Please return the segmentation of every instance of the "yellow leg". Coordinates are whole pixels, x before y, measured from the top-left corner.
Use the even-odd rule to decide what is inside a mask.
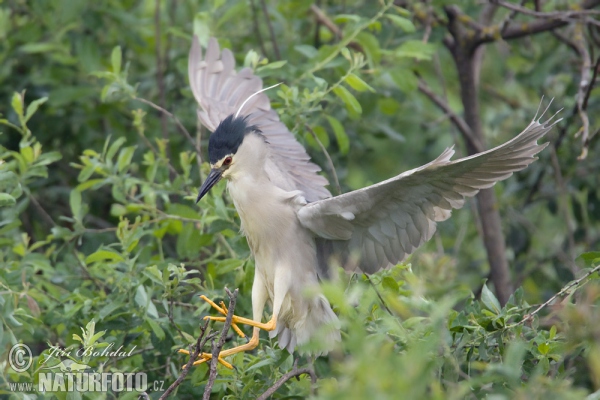
[[[245,344],[226,350],[220,352],[218,362],[228,368],[233,369],[232,365],[222,358],[241,352],[252,350],[258,346],[259,340],[259,333],[260,329],[271,331],[276,328],[276,318],[274,315],[269,322],[265,323],[258,322],[250,319],[233,315],[231,327],[243,338],[247,337],[236,324],[242,324],[254,326],[252,338]],[[221,314],[226,316],[229,311],[223,302],[218,305],[203,295],[199,296],[214,308]],[[212,354],[208,353],[200,353],[196,361],[191,365],[196,366],[212,359]],[[208,316],[204,318],[217,321],[225,322],[226,317],[220,317]],[[180,348],[179,353],[190,355],[190,351]]]

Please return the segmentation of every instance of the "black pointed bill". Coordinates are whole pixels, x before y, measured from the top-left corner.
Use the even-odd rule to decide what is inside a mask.
[[[199,202],[214,185],[219,182],[222,177],[223,171],[218,169],[212,169],[209,175],[200,188],[198,196],[196,202]]]

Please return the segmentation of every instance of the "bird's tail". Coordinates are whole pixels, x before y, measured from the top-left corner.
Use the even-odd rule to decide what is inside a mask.
[[[326,354],[332,350],[337,342],[341,341],[339,321],[326,298],[322,295],[318,295],[311,299],[307,300],[310,304],[303,318],[295,319],[294,323],[287,324],[285,323],[278,324],[277,328],[269,334],[271,338],[277,336],[280,348],[285,349],[292,353],[296,346],[301,346],[311,342],[311,346],[306,349],[300,348],[299,351],[301,354],[306,353],[317,356]]]

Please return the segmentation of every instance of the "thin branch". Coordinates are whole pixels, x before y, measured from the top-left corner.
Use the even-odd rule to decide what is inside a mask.
[[[363,275],[369,282],[373,289],[374,290],[383,306],[388,313],[389,314],[393,316],[394,315],[388,307],[380,293],[375,285],[370,278],[370,276],[366,274],[363,274]]]
[[[324,26],[333,33],[337,40],[341,39],[343,35],[341,30],[317,5],[313,4],[310,7],[310,9],[313,13],[318,23]],[[356,42],[348,42],[348,47],[360,52],[364,53],[364,50],[360,44]]]
[[[211,392],[215,380],[217,376],[217,366],[219,362],[219,355],[227,337],[227,334],[231,325],[238,293],[238,288],[232,293],[229,289],[224,288],[230,299],[226,318],[218,343],[215,345],[213,341],[212,358],[210,362],[210,369],[209,378],[204,390],[203,400],[210,400]]]
[[[260,26],[258,21],[258,17],[256,9],[255,0],[250,0],[250,3],[253,21],[254,29],[254,31],[256,34],[263,57],[267,57],[266,49],[265,48],[264,43],[261,32],[260,31]]]
[[[511,21],[515,18],[519,11],[515,10],[511,10],[506,16],[499,24],[499,31],[503,34],[504,34],[506,29]],[[525,2],[526,0],[522,0],[521,3],[521,7]]]
[[[211,335],[205,337],[206,331],[211,320],[206,320],[205,324],[199,328],[202,330],[197,340],[195,346],[190,345],[190,357],[187,363],[181,372],[180,376],[176,379],[174,383],[170,385],[168,389],[162,394],[159,400],[163,400],[167,398],[183,381],[187,375],[190,371],[192,366],[196,359],[199,355],[206,342]]]
[[[311,127],[307,124],[305,124],[305,128],[308,130],[319,145],[325,156],[328,162],[334,181],[334,182],[338,196],[342,193],[337,174],[332,160],[328,152]]]
[[[580,81],[576,98],[577,104],[577,109],[582,125],[581,130],[574,136],[577,137],[581,134],[583,143],[582,152],[578,158],[579,160],[584,159],[587,155],[587,145],[589,134],[589,119],[585,108],[584,103],[587,105],[586,99],[589,87],[592,83],[590,78],[591,72],[591,58],[585,42],[585,37],[583,31],[583,26],[580,22],[575,25],[574,39],[573,42],[581,59]]]
[[[566,226],[567,235],[567,240],[569,259],[573,259],[575,256],[575,241],[573,233],[573,225],[569,211],[568,201],[569,195],[564,179],[562,175],[560,165],[555,147],[550,146],[550,153],[552,165],[554,170],[558,193],[558,199],[559,209],[563,216],[564,222]],[[575,263],[571,262],[570,265],[573,274],[577,273],[578,269]]]
[[[310,9],[313,13],[318,23],[323,25],[333,33],[336,37],[338,39],[342,37],[342,33],[340,28],[330,19],[326,15],[317,5],[313,4],[310,7]]]
[[[175,115],[168,111],[164,108],[159,106],[152,102],[142,98],[135,96],[133,99],[141,102],[148,105],[153,108],[163,113],[169,117],[172,118],[181,133],[183,133],[189,141],[193,144],[199,154],[199,149],[198,149],[194,140],[190,134],[180,121]]]
[[[566,19],[567,20],[552,18],[542,18],[528,23],[515,22],[502,26],[488,27],[484,30],[478,32],[478,36],[475,40],[475,45],[491,42],[501,39],[506,40],[516,39],[531,35],[548,31],[567,25],[572,20]],[[585,0],[578,4],[579,13],[586,11],[599,5],[600,0]],[[595,23],[596,21],[588,18],[587,23]],[[555,12],[558,13],[570,12],[571,11]],[[535,13],[536,11],[528,10]],[[513,4],[511,6],[517,6]]]
[[[548,12],[542,12],[529,9],[520,5],[515,4],[500,0],[490,0],[492,4],[496,4],[513,11],[526,15],[532,16],[537,18],[554,19],[565,19],[589,15],[600,15],[600,10],[563,10]]]
[[[290,379],[294,377],[298,377],[301,375],[306,374],[310,376],[311,380],[311,385],[314,387],[317,381],[317,377],[315,373],[312,369],[308,368],[304,368],[300,369],[297,368],[297,359],[294,363],[294,366],[292,370],[284,375],[271,387],[260,396],[256,400],[266,400],[271,396],[285,383]]]
[[[418,89],[424,94],[441,109],[444,113],[448,115],[450,119],[464,137],[476,150],[478,152],[484,151],[483,146],[478,138],[475,137],[466,122],[451,109],[447,102],[432,91],[426,83],[421,79],[418,80]]]
[[[169,296],[169,307],[167,315],[170,322],[175,328],[179,334],[182,339],[186,339],[183,333],[176,323],[175,322],[173,318],[173,307],[174,303],[173,296]]]
[[[281,55],[278,46],[275,34],[270,18],[266,4],[265,0],[260,0],[262,10],[266,20],[274,50],[276,60],[281,60]]]
[[[43,218],[44,219],[51,225],[55,227],[57,225],[55,221],[52,218],[35,198],[33,194],[29,194],[29,198],[34,206],[39,212]]]
[[[569,292],[571,288],[578,285],[585,280],[590,276],[596,272],[600,271],[600,264],[589,271],[581,277],[573,281],[564,287],[557,293],[537,308],[532,312],[525,315],[523,319],[519,322],[510,326],[505,327],[508,328],[512,328],[516,326],[520,325],[530,320],[543,309],[549,305],[555,300],[559,297],[563,296]]]
[[[166,101],[163,68],[163,61],[161,51],[161,29],[160,25],[161,9],[161,0],[155,0],[155,11],[154,15],[155,33],[155,45],[156,67],[156,77],[159,94],[160,105],[163,109],[166,105]],[[162,137],[167,140],[168,137],[167,123],[166,116],[163,112],[161,115],[161,127]]]

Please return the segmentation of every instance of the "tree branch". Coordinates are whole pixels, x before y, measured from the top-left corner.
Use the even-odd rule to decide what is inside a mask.
[[[204,391],[203,400],[210,400],[211,391],[217,375],[217,366],[219,362],[219,355],[224,344],[230,327],[231,325],[238,293],[238,288],[232,293],[228,288],[224,288],[230,299],[226,318],[218,343],[215,345],[213,341],[212,358],[210,362],[210,369],[209,378]]]
[[[260,396],[256,400],[266,400],[271,396],[286,382],[293,377],[297,377],[304,374],[308,374],[311,379],[311,383],[313,387],[315,386],[317,381],[317,377],[313,370],[308,368],[297,369],[297,359],[294,363],[294,366],[292,370],[284,375],[271,387]]]
[[[163,67],[163,60],[161,52],[161,30],[160,23],[161,7],[160,9],[161,0],[155,0],[155,11],[154,15],[155,33],[155,45],[156,67],[156,77],[159,94],[160,105],[162,108],[166,107],[166,102]],[[165,113],[161,113],[161,131],[164,139],[168,138],[167,122]]]
[[[516,12],[526,15],[532,16],[537,18],[554,19],[565,19],[582,16],[589,15],[600,15],[600,10],[562,10],[550,12],[542,12],[534,10],[529,9],[520,5],[515,4],[511,3],[501,0],[490,0],[491,4],[496,4],[503,7]]]
[[[272,25],[266,4],[265,0],[260,0],[261,5],[263,13],[264,14],[269,31],[271,38],[275,55],[276,60],[281,60],[281,55],[278,46],[275,33]]]
[[[305,127],[311,134],[320,147],[324,154],[327,159],[334,181],[338,195],[342,194],[340,185],[336,170],[332,160],[328,152],[312,128],[307,124],[305,124]]]
[[[210,321],[207,319],[203,326],[200,327],[201,331],[200,335],[197,339],[195,346],[190,345],[190,357],[187,363],[182,370],[180,376],[176,379],[174,383],[170,385],[168,389],[160,396],[159,400],[163,400],[167,398],[183,381],[191,369],[192,365],[199,355],[206,342],[210,337],[210,335],[205,337],[206,330]]]
[[[596,272],[600,271],[600,264],[590,270],[585,274],[581,277],[575,280],[568,284],[560,291],[553,296],[545,302],[539,306],[534,311],[530,313],[525,315],[523,319],[519,322],[513,325],[508,326],[505,328],[512,328],[516,326],[520,325],[530,320],[543,309],[552,303],[556,299],[568,293],[573,287],[578,285],[589,277]]]
[[[541,13],[544,14],[556,14],[552,17],[548,16],[528,23],[516,22],[506,24],[503,26],[488,27],[484,30],[478,32],[478,36],[474,43],[477,45],[495,41],[500,39],[505,40],[511,40],[555,29],[562,26],[566,25],[571,22],[569,18],[565,19],[558,19],[558,14],[569,13],[570,16],[573,11],[558,11],[551,13]],[[578,5],[579,13],[592,11],[590,9],[600,5],[600,0],[584,0]],[[540,14],[536,11],[530,10],[523,7],[529,13]],[[499,0],[495,0],[501,5],[510,4]],[[510,7],[520,7],[512,3]]]
[[[434,93],[424,81],[419,78],[418,85],[418,89],[424,94],[446,114],[461,133],[466,141],[468,142],[479,152],[484,150],[480,141],[473,134],[470,128],[462,118],[452,111],[449,105],[441,97]]]
[[[157,110],[171,118],[172,118],[178,128],[194,146],[198,154],[200,154],[200,149],[198,149],[194,140],[190,134],[177,117],[173,114],[164,108],[159,106],[152,102],[142,98],[135,96],[134,99],[148,105],[156,110]]]

